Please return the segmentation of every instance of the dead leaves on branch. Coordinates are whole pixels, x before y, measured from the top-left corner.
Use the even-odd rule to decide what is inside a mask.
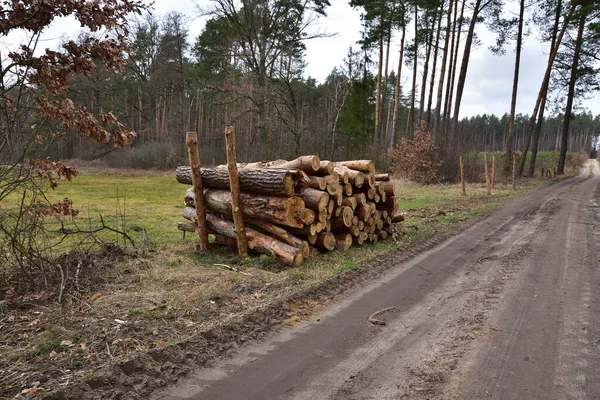
[[[403,177],[419,183],[426,184],[431,183],[435,178],[437,170],[441,167],[442,163],[434,161],[433,155],[435,148],[430,131],[426,123],[422,122],[421,126],[415,132],[414,139],[410,139],[403,137],[399,143],[388,151],[389,163],[392,171],[396,177]]]
[[[127,38],[128,34],[127,18],[133,13],[140,14],[145,7],[141,0],[104,0],[100,1],[80,0],[41,0],[37,1],[15,0],[4,10],[0,10],[0,34],[6,35],[15,30],[25,30],[36,36],[58,17],[74,16],[82,26],[95,33],[104,28],[112,34],[99,38],[90,36],[78,41],[70,41],[62,45],[62,51],[46,49],[43,54],[36,56],[34,49],[28,45],[22,45],[16,50],[9,53],[10,62],[5,70],[1,71],[2,75],[11,74],[18,78],[17,86],[25,87],[30,96],[34,98],[38,114],[50,121],[60,122],[65,130],[71,130],[102,144],[113,143],[115,147],[124,147],[131,143],[135,135],[133,131],[127,128],[111,113],[93,114],[83,107],[79,109],[68,97],[71,78],[76,75],[90,75],[99,64],[108,69],[120,69],[123,64],[123,54],[128,48]],[[18,107],[7,93],[0,93],[4,107],[10,110]],[[42,134],[35,138],[36,144],[44,141]]]

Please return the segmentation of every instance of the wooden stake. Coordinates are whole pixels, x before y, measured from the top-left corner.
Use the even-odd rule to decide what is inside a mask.
[[[248,243],[243,218],[243,211],[240,202],[240,190],[236,158],[236,153],[235,134],[233,126],[227,126],[225,129],[226,149],[231,192],[232,202],[232,213],[235,227],[235,231],[237,239],[238,251],[240,255],[244,256],[248,255]]]
[[[489,172],[488,159],[488,154],[484,152],[485,173],[486,183],[486,193],[487,195],[491,195],[491,185]]]
[[[192,172],[192,184],[194,189],[196,205],[195,209],[198,223],[198,232],[200,240],[199,248],[203,251],[207,251],[209,246],[208,241],[208,231],[206,223],[206,211],[204,203],[203,191],[201,175],[201,168],[198,149],[198,141],[196,132],[188,132],[186,135],[186,143],[188,150],[189,160]]]
[[[513,157],[512,175],[512,182],[513,190],[516,190],[515,178],[516,176],[516,155],[517,154],[513,153]]]
[[[461,155],[459,159],[460,165],[461,187],[462,185],[462,195],[466,195],[465,178],[464,169],[463,156]]]
[[[493,154],[492,157],[492,173],[491,188],[494,189],[495,183],[496,172],[495,159],[495,154]]]

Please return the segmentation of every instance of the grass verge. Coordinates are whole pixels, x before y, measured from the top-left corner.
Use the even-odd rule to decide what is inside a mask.
[[[154,251],[87,260],[100,273],[102,284],[74,291],[60,307],[55,301],[55,293],[40,292],[21,296],[6,295],[0,306],[0,397],[21,394],[34,396],[87,377],[100,366],[122,364],[135,353],[153,351],[185,343],[248,315],[257,315],[272,304],[285,305],[284,320],[290,325],[311,318],[320,305],[301,296],[331,280],[337,280],[367,267],[370,260],[394,251],[407,252],[436,236],[451,232],[482,217],[511,200],[549,182],[535,179],[519,181],[517,191],[503,184],[498,184],[491,196],[486,196],[483,185],[467,185],[467,196],[462,196],[458,185],[421,186],[408,182],[397,182],[397,197],[400,208],[407,215],[403,230],[392,239],[361,247],[353,247],[346,253],[332,252],[312,258],[299,268],[287,268],[266,256],[241,258],[228,249],[216,249],[202,255],[193,252],[194,234],[183,239],[175,227],[181,211],[185,186],[176,183],[171,174],[137,173],[129,175],[86,174],[50,194],[57,199],[71,196],[75,205],[88,204],[79,218],[92,220],[94,214],[114,215],[115,225],[139,234],[132,226],[142,227]],[[244,274],[221,268],[216,263],[238,267]],[[259,319],[264,326],[272,323]],[[253,335],[241,333],[246,339]]]

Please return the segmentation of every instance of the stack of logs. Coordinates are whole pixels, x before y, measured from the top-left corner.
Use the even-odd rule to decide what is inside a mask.
[[[387,174],[376,174],[373,161],[363,160],[337,162],[321,161],[318,156],[303,156],[291,161],[262,162],[246,164],[237,163],[241,191],[240,200],[249,248],[254,252],[271,255],[290,265],[300,265],[307,256],[316,251],[348,250],[352,246],[388,238],[392,233],[394,224],[405,219],[397,211],[394,198],[396,188]],[[201,169],[207,225],[219,244],[236,246],[236,236],[232,215],[232,198],[229,188],[229,173],[226,165],[211,169]],[[184,231],[196,231],[196,216],[194,191],[191,187],[185,194],[185,209],[182,215],[193,223],[180,223],[177,228]],[[192,184],[191,167],[180,167],[175,171],[178,182],[188,185]]]

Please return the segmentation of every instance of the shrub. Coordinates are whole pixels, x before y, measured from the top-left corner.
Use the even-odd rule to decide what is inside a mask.
[[[433,155],[435,149],[430,131],[425,123],[420,128],[416,130],[414,139],[402,138],[400,142],[388,151],[388,156],[390,168],[395,176],[409,179],[416,182],[426,184],[430,183],[435,179],[437,171],[443,163],[434,162]]]

